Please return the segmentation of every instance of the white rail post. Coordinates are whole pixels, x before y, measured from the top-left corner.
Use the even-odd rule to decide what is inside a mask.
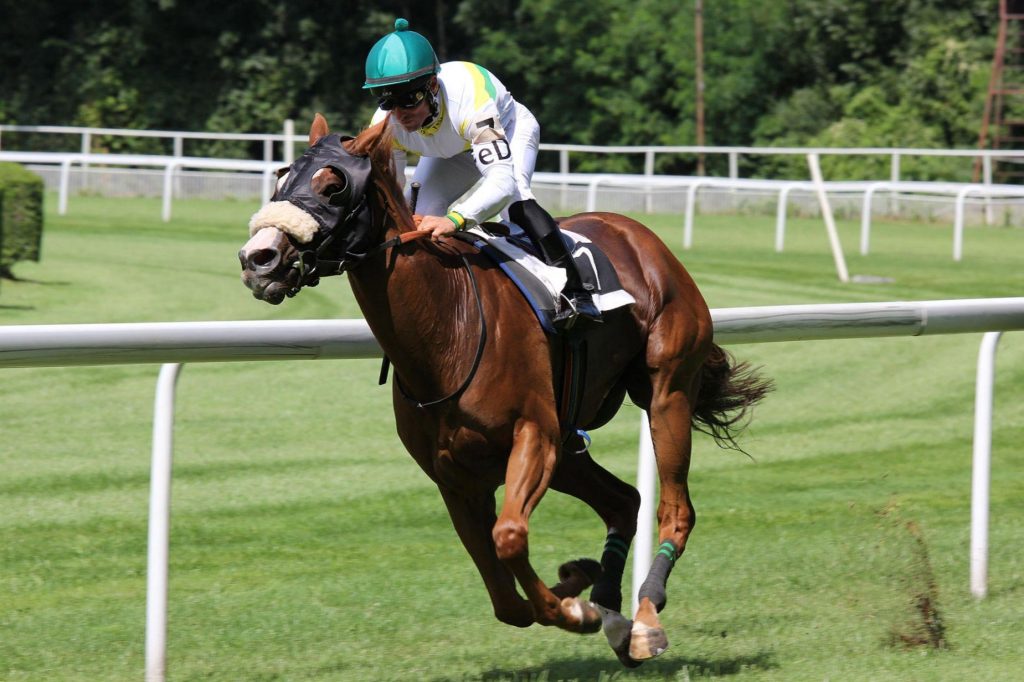
[[[644,175],[650,177],[654,175],[655,161],[655,153],[653,149],[645,150]],[[649,183],[645,188],[645,212],[649,214],[653,213],[652,187]]]
[[[184,138],[180,134],[173,137],[173,156],[176,158],[180,158],[184,156],[184,150],[183,146],[184,142]],[[174,183],[174,193],[178,196],[182,196],[182,180],[180,177],[176,177]]]
[[[984,598],[987,592],[988,530],[990,498],[991,462],[991,445],[995,360],[996,351],[1002,332],[986,332],[983,337],[978,358],[972,468],[970,561],[970,590],[976,598]]]
[[[563,177],[568,175],[570,171],[569,153],[568,149],[561,149],[559,152],[559,172]],[[563,211],[567,211],[568,199],[568,184],[564,182],[560,184],[560,206]],[[588,208],[587,210],[593,210]]]
[[[654,501],[657,491],[655,482],[656,474],[656,461],[647,412],[641,410],[637,481],[637,489],[641,496],[641,503],[638,515],[637,530],[634,541],[632,575],[632,613],[635,614],[639,607],[639,599],[638,594],[650,568],[653,545],[653,530],[655,511]]]
[[[698,180],[690,184],[687,191],[687,196],[684,219],[683,249],[689,249],[692,247],[694,224],[697,198],[697,192],[701,186],[707,184]]]
[[[591,179],[588,185],[585,212],[592,212],[597,210],[597,188],[602,182],[607,180],[610,178],[605,175],[598,175]]]
[[[68,158],[61,162],[60,180],[58,204],[58,215],[64,215],[67,213],[67,208],[69,191],[71,162]]]
[[[797,186],[791,183],[783,186],[779,192],[777,207],[775,243],[775,252],[782,253],[784,249],[785,234],[788,210],[788,198],[791,191]]]
[[[294,160],[294,151],[293,138],[295,134],[294,119],[286,119],[284,122],[284,140],[282,152],[285,165],[291,165]]]
[[[861,255],[868,255],[870,242],[870,233],[872,217],[872,200],[875,192],[879,189],[885,187],[887,183],[878,182],[880,183],[873,183],[866,188],[863,199],[861,223],[860,246],[860,251]]]
[[[818,154],[814,153],[806,155],[821,208],[839,280],[844,283],[849,283],[849,275],[831,208],[828,200],[820,167]]]
[[[274,170],[271,166],[267,168],[265,168],[261,176],[261,204],[268,204],[274,192],[276,179]]]
[[[992,157],[986,154],[983,158],[983,184],[990,188],[992,184]],[[994,213],[990,196],[986,196],[985,206],[986,222],[987,226],[992,226],[995,222],[994,217]]]
[[[955,200],[953,247],[953,257],[954,261],[958,262],[962,259],[963,251],[963,237],[965,221],[965,210],[966,196],[975,188],[969,184],[958,191]]]
[[[901,156],[898,152],[894,152],[891,156],[890,181],[895,184],[900,182],[901,168],[900,170]],[[888,210],[890,215],[897,215],[899,211],[899,205],[896,199],[897,191],[891,191],[889,199],[889,208]]]
[[[177,168],[176,163],[168,163],[165,170],[163,194],[162,215],[163,222],[169,222],[171,218],[171,213],[172,199],[174,191],[174,184],[173,182]]]
[[[171,472],[172,466],[175,387],[182,364],[163,364],[160,370],[155,397],[148,538],[146,626],[145,647],[145,682],[164,682],[166,670],[166,652]]]

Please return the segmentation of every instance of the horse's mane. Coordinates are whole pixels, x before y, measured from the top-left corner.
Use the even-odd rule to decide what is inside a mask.
[[[400,233],[414,229],[412,215],[399,184],[392,157],[393,139],[389,124],[390,114],[388,118],[362,131],[355,138],[344,142],[345,147],[351,154],[370,157],[372,169],[372,176],[384,202],[387,212],[396,224]]]

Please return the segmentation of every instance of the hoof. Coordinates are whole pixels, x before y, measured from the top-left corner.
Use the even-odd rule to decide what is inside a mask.
[[[633,660],[629,655],[632,621],[628,620],[617,611],[599,607],[602,615],[602,627],[607,640],[610,646],[622,665],[628,668],[635,668],[641,665],[642,661]]]
[[[629,649],[629,657],[636,661],[643,661],[661,655],[668,647],[668,641],[664,629],[660,627],[650,627],[636,620],[632,625]]]
[[[561,601],[562,610],[572,617],[574,621],[568,629],[583,634],[590,634],[598,632],[602,626],[602,615],[598,607],[591,602],[572,597],[567,597]]]
[[[600,563],[592,559],[586,558],[581,558],[576,560],[567,562],[561,565],[558,570],[558,577],[560,581],[564,583],[573,580],[578,580],[586,583],[581,590],[594,584],[601,576],[603,572]]]
[[[558,570],[559,583],[551,589],[554,594],[559,598],[577,597],[586,589],[593,585],[602,575],[602,570],[599,563],[590,559],[578,559],[561,565]]]

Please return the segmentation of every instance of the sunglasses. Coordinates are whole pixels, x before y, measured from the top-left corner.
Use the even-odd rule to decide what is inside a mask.
[[[427,96],[427,88],[423,88],[396,95],[385,95],[377,99],[377,104],[381,110],[388,111],[395,109],[395,108],[410,109],[417,107]]]

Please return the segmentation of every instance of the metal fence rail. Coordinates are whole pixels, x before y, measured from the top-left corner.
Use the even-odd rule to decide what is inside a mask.
[[[698,200],[701,194],[737,197],[774,197],[776,220],[775,251],[782,252],[790,206],[795,195],[814,197],[815,183],[804,181],[653,175],[562,173],[537,172],[534,176],[535,189],[549,206],[570,207],[574,210],[627,210],[609,200],[609,192],[630,192],[640,198],[634,209],[647,212],[668,209],[683,213],[683,247],[692,248]],[[125,187],[148,179],[160,185],[157,195],[162,197],[162,220],[170,221],[174,197],[181,197],[186,177],[191,185],[202,184],[200,172],[222,171],[210,180],[233,185],[230,195],[237,197],[248,182],[253,198],[269,201],[280,162],[199,158],[195,157],[0,151],[0,160],[28,164],[58,191],[58,215],[67,214],[73,176],[117,174],[100,185],[89,186],[90,191],[103,193],[103,187]],[[840,182],[824,182],[827,193],[853,199],[849,212],[859,211],[861,222],[860,250],[865,256],[868,252],[875,194],[884,191],[891,207],[909,199],[943,197],[952,207],[953,231],[953,260],[961,261],[968,206],[983,206],[986,224],[995,224],[997,203],[1002,213],[1001,220],[1019,223],[1024,216],[1024,186],[933,182]],[[672,199],[671,205],[655,202],[663,196]],[[585,200],[570,201],[572,191]]]
[[[1024,159],[1024,150],[939,149],[874,147],[866,148],[835,148],[671,145],[628,145],[610,146],[554,143],[540,143],[540,151],[558,152],[560,173],[570,173],[570,155],[642,155],[644,159],[644,174],[655,175],[657,155],[723,156],[727,159],[730,179],[738,178],[741,157],[772,156],[804,156],[809,153],[838,156],[876,156],[889,158],[890,182],[901,180],[901,167],[904,159],[923,157],[982,159],[984,183],[992,184],[992,160]],[[290,164],[296,144],[303,145],[306,141],[305,134],[295,135],[295,121],[285,120],[282,126],[282,133],[232,133],[122,129],[68,126],[0,125],[0,143],[4,133],[29,133],[78,137],[80,153],[92,153],[94,137],[155,138],[172,141],[174,156],[184,156],[184,140],[211,140],[262,142],[263,161],[274,161],[275,147],[280,145],[280,158]]]
[[[182,362],[203,362],[380,357],[379,347],[364,320],[307,320],[301,321],[150,323],[137,324],[35,325],[0,327],[0,368],[162,363],[157,385],[153,437],[147,580],[146,679],[153,681],[165,679],[168,557],[174,392]],[[979,356],[976,406],[972,501],[970,583],[973,594],[984,597],[987,574],[987,540],[992,391],[995,352],[1000,332],[1024,330],[1024,299],[1016,298],[758,307],[712,310],[716,342],[723,345],[752,343],[986,332]],[[655,489],[654,458],[645,419],[641,431],[637,484],[643,498],[634,550],[634,598],[650,561]]]

